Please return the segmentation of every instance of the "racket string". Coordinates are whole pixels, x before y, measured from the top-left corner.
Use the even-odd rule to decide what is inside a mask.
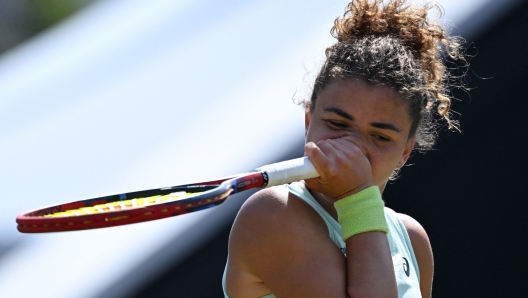
[[[95,205],[89,207],[85,207],[44,215],[44,217],[59,217],[78,216],[101,213],[123,210],[130,209],[163,203],[171,202],[192,197],[201,193],[202,192],[189,192],[182,191],[164,195],[160,195],[141,198],[136,198],[128,200],[124,200]]]

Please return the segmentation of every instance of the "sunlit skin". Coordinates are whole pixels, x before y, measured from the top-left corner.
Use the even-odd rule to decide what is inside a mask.
[[[389,245],[385,233],[376,231],[358,234],[346,240],[346,258],[328,236],[328,228],[314,209],[283,187],[275,187],[259,191],[246,201],[238,214],[232,229],[229,244],[229,256],[226,271],[227,290],[231,298],[244,297],[260,297],[272,293],[279,297],[397,297],[397,288]],[[378,186],[382,192],[393,170],[404,166],[414,145],[414,139],[409,134],[411,123],[406,99],[389,87],[370,85],[359,79],[336,80],[328,84],[319,94],[313,111],[306,114],[306,141],[305,152],[320,174],[319,178],[305,180],[307,187],[323,208],[336,218],[333,202],[372,186]],[[430,297],[433,271],[432,253],[427,235],[422,227],[411,217],[399,215],[408,231],[419,266],[422,297]]]
[[[373,185],[377,185],[382,193],[390,176],[394,169],[402,167],[407,160],[414,144],[414,139],[409,135],[412,122],[408,112],[408,104],[405,98],[389,87],[367,85],[363,80],[355,79],[334,80],[319,94],[314,110],[305,116],[306,140],[305,153],[315,165],[322,177],[307,180],[306,184],[312,191],[316,198],[330,214],[335,216],[334,201]]]

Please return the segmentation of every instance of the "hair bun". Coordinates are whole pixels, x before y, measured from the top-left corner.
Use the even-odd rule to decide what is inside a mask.
[[[330,33],[341,42],[345,42],[351,39],[367,35],[392,35],[400,39],[404,44],[417,52],[427,51],[435,47],[437,42],[442,41],[445,37],[444,30],[439,24],[430,24],[427,19],[428,11],[436,7],[440,13],[440,17],[443,13],[442,8],[436,4],[427,4],[422,7],[418,7],[406,5],[406,0],[394,0],[385,4],[383,0],[353,0],[346,8],[345,12],[342,17],[338,17],[335,21]]]
[[[459,38],[452,38],[441,25],[428,21],[428,12],[435,8],[439,13],[438,19],[443,15],[443,9],[438,4],[428,3],[423,6],[411,6],[406,4],[406,0],[393,0],[389,1],[377,0],[352,0],[347,6],[343,15],[335,20],[330,33],[341,43],[345,43],[368,36],[380,36],[389,35],[401,41],[420,62],[425,75],[424,79],[435,96],[439,114],[445,117],[450,125],[455,124],[448,117],[450,99],[444,93],[446,76],[446,69],[440,58],[440,52],[444,49],[451,58],[463,60],[463,56],[460,52],[460,44],[464,41]]]

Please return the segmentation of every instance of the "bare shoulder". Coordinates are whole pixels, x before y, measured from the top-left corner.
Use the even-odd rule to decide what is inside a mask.
[[[413,218],[407,215],[398,213],[399,218],[401,219],[409,235],[418,264],[420,271],[420,286],[423,297],[430,297],[431,295],[432,283],[434,267],[434,263],[432,250],[428,235],[420,223]]]
[[[272,228],[277,225],[284,226],[288,223],[295,223],[295,219],[300,220],[313,219],[307,221],[311,223],[315,221],[322,227],[324,223],[310,206],[294,195],[293,196],[285,186],[279,186],[261,190],[249,198],[243,205],[237,216],[235,224],[239,221],[244,221],[245,224],[259,224],[266,223],[266,225],[258,227],[265,228]]]
[[[414,241],[419,246],[427,245],[430,246],[429,239],[425,230],[420,223],[410,216],[405,214],[398,213],[398,216],[405,226],[414,247]]]
[[[243,205],[236,218],[231,233],[229,250],[240,254],[236,255],[241,258],[248,267],[261,257],[256,259],[254,254],[270,254],[277,256],[277,248],[285,248],[302,239],[304,234],[311,233],[315,236],[327,233],[325,224],[322,220],[310,206],[290,193],[286,187],[274,187],[259,191],[249,198]]]
[[[249,221],[245,223],[248,223],[262,220],[266,220],[270,222],[284,214],[284,212],[288,212],[288,190],[284,187],[271,187],[273,188],[264,189],[259,191],[250,197],[243,205],[238,213],[236,221]]]
[[[236,218],[232,228],[229,243],[229,255],[226,273],[226,284],[230,297],[264,296],[272,292],[276,294],[289,297],[302,296],[309,297],[320,290],[307,288],[302,289],[307,293],[299,293],[299,288],[294,286],[320,277],[320,270],[327,271],[331,279],[336,273],[335,266],[341,268],[344,282],[344,258],[337,247],[328,237],[328,230],[324,222],[313,208],[289,192],[286,187],[275,187],[257,192],[245,202]]]

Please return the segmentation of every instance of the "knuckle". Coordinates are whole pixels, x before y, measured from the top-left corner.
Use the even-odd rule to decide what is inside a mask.
[[[356,145],[355,145],[351,147],[351,152],[352,154],[358,156],[356,155],[362,154],[362,150]]]
[[[332,168],[329,168],[327,172],[328,176],[333,177],[335,177],[339,176],[340,171],[336,168],[334,167],[330,167]]]
[[[329,142],[332,140],[323,140],[318,142],[317,141],[317,146],[320,147],[327,147],[331,144]]]
[[[338,152],[335,157],[335,162],[340,166],[342,166],[346,164],[349,160],[349,158],[347,156],[344,152]]]
[[[305,152],[309,154],[313,154],[317,149],[317,148],[315,144],[310,142],[305,145]]]

